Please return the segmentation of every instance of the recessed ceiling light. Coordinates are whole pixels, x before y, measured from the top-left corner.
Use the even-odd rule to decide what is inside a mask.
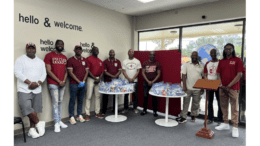
[[[138,0],[139,2],[146,3],[154,1],[155,0]]]

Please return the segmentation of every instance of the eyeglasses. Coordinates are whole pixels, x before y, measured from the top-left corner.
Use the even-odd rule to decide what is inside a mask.
[[[227,50],[231,51],[233,49],[231,48],[225,48],[225,50]]]
[[[77,48],[74,50],[82,50],[82,48]]]

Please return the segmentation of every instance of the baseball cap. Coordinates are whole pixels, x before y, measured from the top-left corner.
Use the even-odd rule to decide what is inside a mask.
[[[33,43],[27,43],[26,46],[26,48],[30,47],[34,47],[36,50],[36,45]]]
[[[77,48],[81,48],[81,49],[83,48],[79,45],[76,45],[74,49],[75,50]]]

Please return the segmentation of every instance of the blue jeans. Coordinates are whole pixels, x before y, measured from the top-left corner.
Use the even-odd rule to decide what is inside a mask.
[[[59,87],[58,85],[50,84],[48,86],[51,96],[52,100],[52,107],[54,119],[54,122],[57,123],[61,121],[62,107],[62,102],[65,89],[65,85],[64,87]]]
[[[82,110],[83,101],[86,90],[86,84],[82,87],[80,87],[79,89],[78,84],[70,84],[70,94],[71,98],[70,96],[69,107],[69,115],[70,117],[74,116],[74,107],[76,98],[78,97],[77,113],[77,116],[78,118],[80,114],[81,116]]]
[[[216,91],[209,90],[208,93],[208,119],[213,121],[214,119],[214,111],[213,107],[214,93],[216,94],[216,98],[218,103],[218,108],[217,121],[219,122],[223,122],[223,116],[222,111],[220,106],[219,93],[219,89]]]

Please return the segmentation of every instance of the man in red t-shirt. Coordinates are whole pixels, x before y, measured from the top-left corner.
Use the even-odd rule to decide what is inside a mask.
[[[220,103],[221,109],[223,113],[223,117],[224,123],[222,123],[218,126],[214,128],[217,130],[228,130],[229,128],[228,111],[229,101],[230,99],[233,126],[232,135],[234,137],[239,137],[238,126],[238,113],[239,115],[238,106],[238,99],[240,87],[239,86],[239,81],[242,76],[243,68],[243,64],[240,58],[236,57],[235,53],[235,49],[233,44],[227,43],[224,47],[223,55],[223,59],[221,60],[220,60],[217,71],[218,76],[218,80],[221,80],[221,85],[220,83],[221,88],[219,90],[220,99]]]
[[[149,55],[149,57],[150,59],[144,62],[142,66],[142,74],[144,78],[145,79],[143,84],[144,88],[144,99],[143,106],[144,108],[140,115],[142,116],[146,114],[147,114],[147,110],[148,98],[149,94],[148,93],[151,88],[153,84],[153,83],[157,82],[160,76],[161,72],[161,64],[160,66],[159,62],[155,61],[155,52],[153,51],[151,51]],[[158,116],[157,111],[157,98],[154,96],[152,96],[152,100],[153,112],[154,117],[156,117]]]
[[[85,122],[85,120],[82,116],[81,114],[82,112],[82,108],[84,96],[86,91],[86,87],[85,82],[87,78],[88,74],[88,70],[89,70],[88,66],[87,61],[84,57],[81,56],[82,52],[82,48],[80,45],[76,45],[74,49],[75,54],[76,55],[68,59],[67,67],[69,75],[70,75],[70,95],[71,97],[69,103],[69,109],[70,123],[72,124],[76,124],[76,122],[74,116],[74,109],[75,101],[78,95],[77,115],[77,117],[76,119],[81,122]]]
[[[121,73],[122,69],[120,60],[116,59],[115,56],[115,52],[114,50],[110,50],[109,53],[109,58],[103,61],[104,63],[105,78],[105,82],[111,82],[113,78],[114,79],[118,78]],[[108,99],[108,94],[103,94],[103,102],[102,115],[105,115],[107,109]],[[114,112],[115,108],[115,95],[113,95],[113,111],[111,112]]]
[[[66,126],[61,120],[62,108],[62,103],[65,87],[65,82],[67,78],[67,71],[66,67],[67,61],[67,57],[61,53],[64,49],[64,42],[61,40],[57,40],[55,44],[55,46],[56,50],[47,54],[46,55],[44,59],[44,60],[46,67],[48,77],[47,78],[48,86],[52,100],[52,104],[54,120],[55,123],[54,128],[55,126],[54,131],[56,132],[60,132],[60,127],[63,128],[67,128],[67,124]]]
[[[104,67],[102,60],[101,60],[98,58],[99,50],[98,48],[94,46],[92,49],[92,55],[87,58],[87,62],[89,67],[89,71],[87,83],[87,96],[85,109],[86,113],[85,120],[88,121],[90,120],[90,107],[92,94],[94,88],[95,102],[95,109],[96,117],[103,119],[103,117],[100,113],[100,98],[101,94],[99,92],[99,83],[102,77],[103,77]]]

